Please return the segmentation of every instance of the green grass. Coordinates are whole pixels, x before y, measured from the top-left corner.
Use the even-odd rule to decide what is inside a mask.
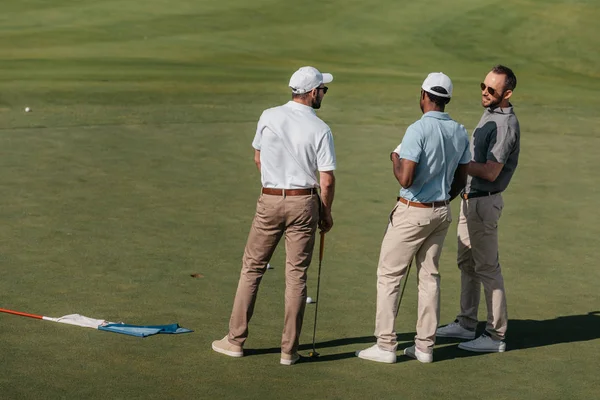
[[[0,307],[53,316],[75,313],[136,324],[178,323],[196,331],[192,334],[141,339],[0,314],[0,392],[5,399],[180,398],[302,398],[325,399],[402,398],[587,399],[595,397],[600,343],[599,271],[595,255],[600,230],[598,174],[600,138],[598,53],[600,8],[595,1],[554,1],[512,0],[488,4],[474,0],[415,2],[382,0],[321,2],[146,0],[99,1],[83,0],[3,0],[0,11]],[[402,360],[397,365],[379,365],[354,358],[352,353],[373,343],[376,264],[383,231],[398,188],[392,175],[387,154],[399,143],[406,127],[420,116],[417,100],[420,84],[428,72],[442,70],[454,80],[455,95],[447,110],[471,132],[481,115],[478,85],[492,65],[501,62],[515,68],[519,81],[513,102],[523,128],[519,168],[505,196],[506,205],[500,226],[501,258],[509,300],[508,353],[475,355],[458,351],[454,342],[438,340],[434,363],[428,366]],[[317,339],[322,361],[283,368],[277,362],[283,318],[284,250],[279,249],[262,284],[247,346],[250,356],[237,360],[212,353],[209,343],[226,332],[244,246],[260,184],[250,145],[261,110],[288,101],[287,81],[294,70],[307,63],[336,75],[319,114],[333,129],[338,159],[335,228],[327,237],[322,276]],[[455,317],[460,288],[454,223],[449,233],[442,258],[442,323]],[[416,320],[416,286],[413,272],[397,322],[401,349],[412,341]],[[311,343],[314,308],[309,305],[301,340],[304,355]],[[311,268],[309,294],[315,297],[316,268]]]

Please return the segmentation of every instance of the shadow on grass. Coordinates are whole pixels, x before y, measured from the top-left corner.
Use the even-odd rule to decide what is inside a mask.
[[[363,336],[359,337],[345,338],[318,342],[314,344],[318,352],[325,348],[336,347],[355,344],[373,344],[377,341],[374,336]],[[280,347],[272,347],[274,348],[256,349],[244,349],[244,355],[255,355],[277,353],[281,351]],[[343,359],[355,356],[353,352],[318,357],[321,360]],[[402,333],[397,335],[398,342],[413,341],[415,333],[411,333]],[[312,350],[312,343],[302,344],[299,347],[299,351],[308,351]],[[358,346],[356,350],[362,349],[364,347]]]
[[[506,341],[507,345],[507,351],[513,351],[558,344],[594,340],[600,338],[600,311],[595,311],[580,315],[563,316],[547,320],[509,320],[509,334]],[[434,358],[436,362],[454,359],[484,355],[487,353],[478,353],[461,350],[456,346],[443,346],[435,349]],[[359,337],[345,338],[319,342],[315,346],[318,352],[324,349],[355,344],[371,344],[376,342],[374,336],[363,336]],[[316,359],[303,358],[302,362],[312,362],[335,361],[355,357],[355,352],[347,352],[331,354],[322,354]],[[411,345],[415,333],[398,333],[399,351]],[[245,355],[253,355],[279,353],[280,347],[261,349],[245,349]],[[440,345],[459,343],[461,339],[438,338],[435,344]],[[299,347],[300,352],[312,350],[312,344],[304,344]],[[483,333],[486,324],[483,322],[478,325],[478,334]],[[398,362],[409,361],[409,358],[398,356]],[[357,351],[368,346],[357,346]],[[408,341],[406,345],[401,344]]]
[[[508,350],[525,349],[546,346],[556,344],[594,340],[600,338],[600,311],[595,311],[580,315],[563,316],[548,320],[509,320],[509,334],[506,341]]]
[[[563,316],[547,320],[509,320],[508,327],[508,333],[506,341],[507,351],[513,351],[559,344],[594,340],[600,338],[600,311],[594,311],[586,314]],[[461,350],[454,346],[447,346],[435,350],[435,360],[440,361],[486,354],[487,353],[474,353]],[[458,339],[438,338],[437,344],[460,342]],[[482,333],[485,329],[485,322],[478,325],[478,333]]]

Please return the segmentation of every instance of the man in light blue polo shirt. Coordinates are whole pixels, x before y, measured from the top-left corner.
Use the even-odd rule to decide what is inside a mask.
[[[454,173],[459,163],[468,164],[470,160],[466,158],[470,154],[468,146],[468,135],[464,127],[453,120],[447,113],[440,111],[429,111],[424,114],[422,118],[414,123],[407,129],[401,145],[394,151],[400,158],[416,163],[413,183],[408,187],[400,187],[400,197],[413,202],[424,203],[449,200],[449,190],[454,178]],[[467,142],[467,147],[465,152],[465,138]]]
[[[468,135],[464,127],[451,119],[444,111],[452,95],[452,84],[450,78],[442,73],[430,73],[423,83],[420,100],[423,117],[408,128],[401,144],[391,155],[394,175],[401,186],[397,204],[390,215],[389,222],[382,245],[377,273],[377,305],[375,335],[378,344],[356,353],[359,358],[386,363],[395,363],[397,346],[395,326],[401,282],[406,275],[414,257],[418,275],[418,316],[414,346],[404,349],[404,354],[425,363],[432,362],[435,334],[439,319],[439,300],[440,286],[439,261],[443,244],[451,221],[450,201],[457,196],[466,184],[468,164],[471,160]]]

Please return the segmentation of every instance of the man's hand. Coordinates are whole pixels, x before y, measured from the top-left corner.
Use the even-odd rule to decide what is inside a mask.
[[[333,219],[330,211],[329,211],[325,209],[321,213],[319,223],[319,229],[324,233],[326,233],[330,231],[333,225]]]

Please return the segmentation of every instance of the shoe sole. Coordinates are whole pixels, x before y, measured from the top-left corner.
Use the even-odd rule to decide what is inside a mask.
[[[243,352],[236,352],[223,349],[218,347],[213,344],[212,345],[212,349],[216,352],[227,355],[228,356],[237,358],[242,357],[243,357]]]
[[[280,358],[280,364],[288,366],[293,365],[299,361],[300,359],[300,357],[297,357],[299,358],[289,360],[287,359]]]
[[[491,349],[484,349],[472,348],[464,346],[462,346],[459,343],[458,348],[463,350],[481,353],[500,353],[505,352],[505,348]]]
[[[411,354],[405,351],[407,350],[405,348],[404,355],[408,357],[416,360],[422,363],[431,363],[433,362],[433,358],[424,360],[417,358],[416,354]]]
[[[363,359],[376,362],[392,364],[397,362],[396,358],[393,358],[389,360],[376,359],[370,358],[363,356],[361,356],[360,351],[355,352],[356,356],[362,359]]]

